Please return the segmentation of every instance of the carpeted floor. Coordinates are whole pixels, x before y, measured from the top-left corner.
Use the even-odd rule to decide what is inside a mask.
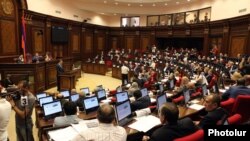
[[[108,72],[106,76],[101,75],[89,74],[83,73],[81,78],[79,79],[78,80],[76,84],[76,90],[78,91],[81,89],[79,88],[88,87],[92,91],[94,90],[96,86],[101,85],[106,89],[107,88],[110,90],[114,89],[119,85],[121,85],[121,80],[110,77],[112,76]],[[8,126],[8,132],[10,141],[16,141],[15,124],[15,114],[12,110],[10,122]],[[38,141],[38,130],[35,125],[33,129],[33,133],[35,140],[36,141]],[[45,91],[47,92],[56,92],[57,88],[55,87],[47,90]],[[32,114],[33,121],[34,123],[35,119],[35,111],[33,111],[33,116]]]

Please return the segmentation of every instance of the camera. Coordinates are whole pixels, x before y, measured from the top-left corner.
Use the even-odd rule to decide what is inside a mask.
[[[4,98],[7,97],[11,97],[14,101],[19,100],[20,100],[22,94],[22,90],[15,88],[6,88],[7,93],[2,93],[0,96]]]

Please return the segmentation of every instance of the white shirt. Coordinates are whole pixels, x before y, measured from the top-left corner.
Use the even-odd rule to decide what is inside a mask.
[[[0,99],[0,141],[7,141],[8,134],[7,133],[7,127],[10,119],[11,109],[11,104],[7,101],[4,99]]]
[[[128,67],[123,65],[121,68],[121,74],[128,74],[129,72],[129,68]]]
[[[106,124],[100,123],[98,127],[90,128],[89,129],[84,131],[80,133],[72,140],[71,141],[105,141],[126,141],[127,135],[126,131],[123,127],[117,126],[112,125],[114,124]]]

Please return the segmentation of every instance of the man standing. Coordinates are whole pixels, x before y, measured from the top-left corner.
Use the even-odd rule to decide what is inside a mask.
[[[16,129],[17,141],[34,141],[32,129],[33,128],[32,115],[33,109],[35,102],[35,98],[31,92],[29,90],[29,83],[26,81],[21,81],[18,86],[20,86],[20,90],[21,98],[14,101],[11,97],[7,98],[16,114],[15,115]]]
[[[63,61],[64,60],[60,59],[58,64],[56,65],[57,75],[57,89],[59,92],[61,88],[60,87],[60,79],[59,75],[63,73],[64,73],[63,65]]]
[[[8,137],[7,128],[8,123],[9,123],[11,111],[11,104],[7,101],[5,100],[7,99],[2,98],[0,94],[0,114],[1,112],[0,117],[0,141],[7,141]]]
[[[129,69],[124,63],[122,67],[121,67],[122,81],[122,85],[126,85],[128,82],[128,77]],[[126,62],[125,61],[125,63],[126,63]]]

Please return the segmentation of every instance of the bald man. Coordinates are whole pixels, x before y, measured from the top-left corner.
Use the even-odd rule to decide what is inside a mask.
[[[107,104],[103,104],[105,105],[100,106],[98,110],[97,111],[97,118],[99,122],[99,126],[98,127],[90,128],[87,130],[78,134],[72,141],[91,141],[89,140],[98,141],[126,141],[127,135],[127,134],[124,128],[113,124],[115,119],[115,112],[112,106]]]

